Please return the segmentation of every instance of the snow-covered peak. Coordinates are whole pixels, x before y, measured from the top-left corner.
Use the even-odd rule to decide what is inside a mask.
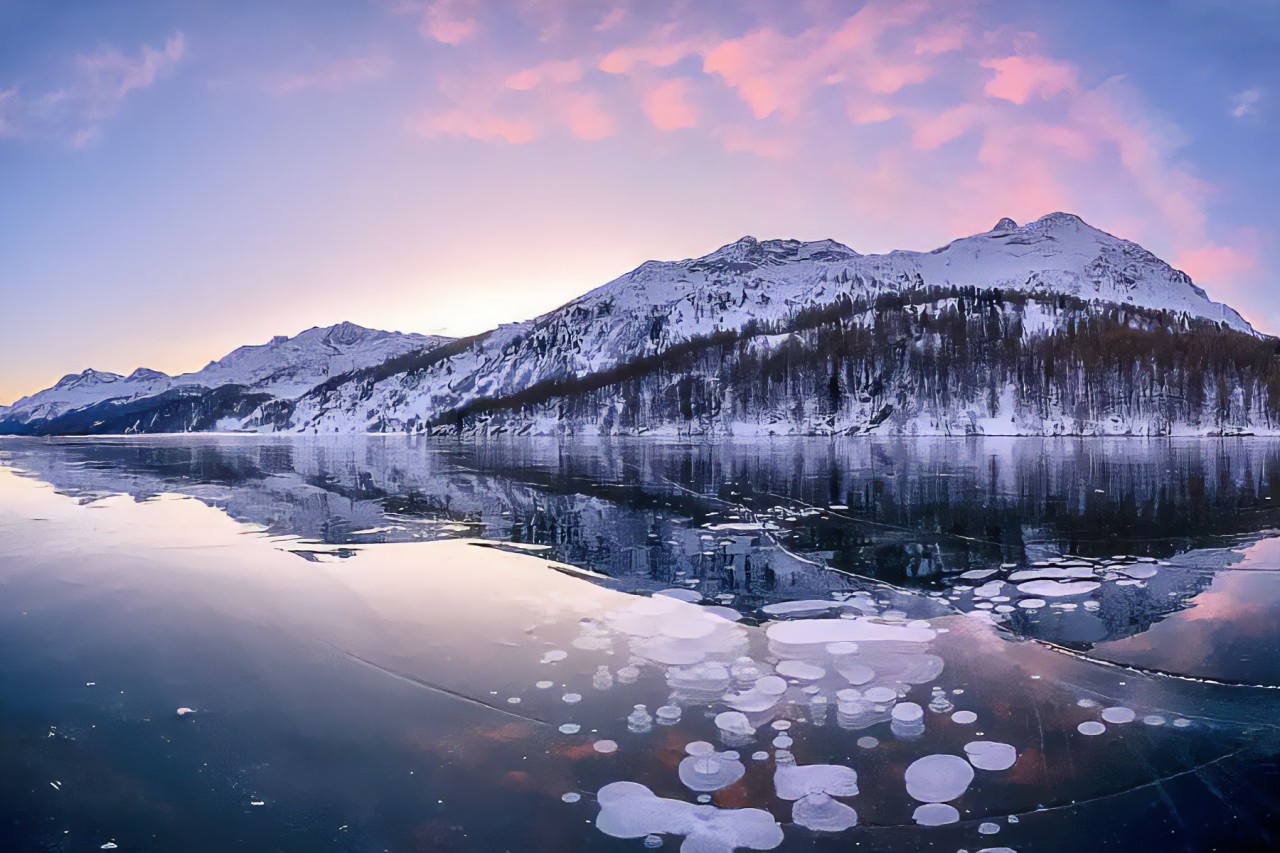
[[[124,378],[119,374],[103,371],[98,371],[90,368],[78,373],[68,374],[62,377],[53,387],[59,389],[81,388],[117,382]]]
[[[165,380],[171,378],[168,374],[148,368],[140,367],[132,372],[125,380],[131,382],[136,382],[152,380]]]

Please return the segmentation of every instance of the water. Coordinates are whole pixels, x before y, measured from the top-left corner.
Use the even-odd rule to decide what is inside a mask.
[[[0,850],[459,850],[770,849],[795,850],[1228,850],[1272,849],[1280,823],[1279,655],[1280,441],[783,441],[742,445],[512,441],[473,444],[394,437],[315,438],[167,436],[118,440],[2,441],[0,456]]]

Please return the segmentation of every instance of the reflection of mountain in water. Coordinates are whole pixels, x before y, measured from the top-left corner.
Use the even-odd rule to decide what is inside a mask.
[[[1236,558],[1228,546],[1280,525],[1280,511],[1269,500],[1280,482],[1280,444],[1264,441],[1143,442],[1042,440],[801,441],[686,445],[636,441],[570,445],[540,440],[467,444],[395,437],[201,437],[114,441],[5,442],[0,448],[10,463],[73,495],[188,494],[273,534],[338,545],[469,536],[550,547],[550,557],[612,576],[633,589],[686,586],[745,610],[778,599],[824,598],[864,586],[861,577],[920,589],[963,610],[983,610],[1015,632],[1079,646],[1140,633],[1199,594],[1213,580],[1213,570]],[[1051,579],[1044,605],[1030,609],[1018,577],[1037,568]],[[1099,585],[1086,593],[1055,597],[1071,570]]]

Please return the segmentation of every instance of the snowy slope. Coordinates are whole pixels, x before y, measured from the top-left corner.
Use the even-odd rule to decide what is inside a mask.
[[[60,416],[105,401],[134,401],[179,388],[216,388],[228,385],[238,385],[289,400],[333,376],[377,364],[400,355],[436,346],[450,339],[440,337],[375,330],[344,322],[330,327],[314,327],[292,337],[279,336],[262,345],[245,346],[195,372],[172,377],[158,371],[140,368],[127,376],[89,369],[79,374],[68,374],[52,387],[19,400],[6,409],[0,409],[0,419],[24,424]]]
[[[294,430],[331,432],[417,428],[444,413],[483,399],[517,394],[535,383],[584,377],[669,350],[673,345],[718,332],[741,330],[750,323],[783,324],[803,309],[829,306],[841,299],[951,285],[1041,294],[1066,294],[1088,301],[1137,306],[1219,321],[1245,333],[1253,330],[1235,310],[1212,301],[1182,273],[1139,246],[1091,227],[1072,214],[1054,213],[1021,227],[1006,218],[988,232],[963,238],[931,252],[897,251],[882,255],[863,255],[835,241],[757,240],[748,236],[700,258],[671,262],[652,261],[535,320],[503,327],[479,338],[472,347],[416,372],[309,394],[299,399],[290,424]]]

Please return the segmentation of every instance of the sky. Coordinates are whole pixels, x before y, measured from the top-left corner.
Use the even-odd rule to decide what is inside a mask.
[[[1016,0],[739,0],[249,0],[0,0],[0,404],[90,367],[127,374],[139,365],[174,373],[196,370],[238,346],[345,320],[384,329],[462,336],[543,313],[649,260],[696,257],[743,236],[838,240],[861,252],[932,248],[1010,217],[1021,222],[1061,209],[1156,252],[1267,332],[1280,332],[1280,284],[1270,260],[1280,249],[1280,0]]]

